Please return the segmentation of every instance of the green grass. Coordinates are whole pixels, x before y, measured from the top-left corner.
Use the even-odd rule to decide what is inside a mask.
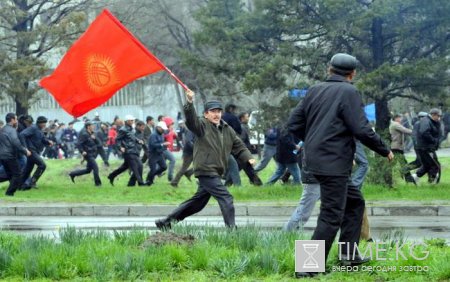
[[[294,281],[293,276],[295,267],[294,248],[295,240],[306,239],[302,234],[250,227],[242,228],[231,232],[220,228],[179,225],[174,229],[177,234],[191,234],[196,238],[193,244],[174,245],[170,243],[161,245],[143,244],[149,236],[148,230],[139,229],[115,232],[112,236],[104,231],[81,231],[71,228],[60,230],[60,242],[41,236],[26,237],[5,232],[0,232],[0,280],[5,281],[16,281],[29,280],[50,281],[59,280],[82,281],[215,281],[223,280],[234,281]],[[333,272],[333,266],[337,265],[337,249],[336,244],[330,254],[327,266],[329,274],[319,276],[320,280],[328,281],[445,281],[450,278],[450,247],[438,239],[428,241],[425,248],[414,248],[415,257],[421,257],[423,250],[429,251],[429,257],[424,260],[415,260],[406,251],[406,259],[389,260],[396,257],[394,249],[386,247],[404,239],[386,236],[385,246],[388,250],[381,255],[387,261],[376,261],[374,256],[369,266],[409,266],[428,266],[429,272],[405,272],[401,271],[385,272]],[[408,250],[412,242],[407,242],[403,250]],[[362,242],[361,249],[369,247]]]
[[[47,170],[38,183],[40,189],[33,189],[29,191],[18,191],[14,197],[2,198],[3,202],[56,202],[79,203],[112,204],[119,204],[123,203],[130,204],[137,203],[150,204],[158,203],[165,204],[177,204],[191,196],[197,189],[195,178],[191,183],[183,177],[177,189],[170,186],[166,176],[157,179],[152,187],[126,187],[129,175],[125,173],[117,178],[114,187],[110,185],[106,176],[114,169],[120,165],[121,161],[113,161],[110,168],[104,167],[99,160],[100,172],[103,184],[100,189],[94,186],[92,174],[76,178],[76,184],[71,183],[68,173],[73,169],[82,167],[78,160],[46,160]],[[450,158],[442,158],[443,172],[441,183],[437,185],[431,185],[423,183],[418,187],[408,185],[397,179],[395,188],[390,189],[377,185],[365,184],[363,190],[366,200],[373,201],[377,200],[384,201],[388,200],[395,201],[420,201],[426,203],[437,200],[445,203],[450,202]],[[236,203],[245,202],[270,202],[281,204],[288,202],[296,203],[301,195],[301,187],[277,184],[272,186],[254,187],[248,183],[248,179],[242,171],[241,178],[243,183],[242,187],[233,187],[229,189],[234,196]],[[272,162],[260,175],[263,182],[267,181],[276,165]],[[9,183],[3,181],[0,185],[0,190],[4,191]],[[146,166],[144,172],[149,171]],[[426,182],[425,176],[422,182]]]

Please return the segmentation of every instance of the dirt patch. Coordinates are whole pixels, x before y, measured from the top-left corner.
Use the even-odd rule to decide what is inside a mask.
[[[171,232],[158,232],[152,235],[143,242],[141,246],[144,248],[150,247],[148,246],[152,245],[156,245],[158,246],[166,244],[186,244],[191,245],[195,242],[195,237],[191,235],[184,235],[178,234]]]

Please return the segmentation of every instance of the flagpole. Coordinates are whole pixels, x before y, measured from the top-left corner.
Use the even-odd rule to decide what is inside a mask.
[[[184,88],[185,90],[186,91],[190,90],[174,73],[164,65],[162,65],[172,78]]]
[[[171,77],[178,83],[187,91],[190,89],[181,81],[181,80],[154,55],[138,40],[136,38],[115,16],[107,9],[104,9],[103,12],[104,13],[112,19],[123,31],[127,33],[134,42],[149,56],[167,72],[168,72]]]

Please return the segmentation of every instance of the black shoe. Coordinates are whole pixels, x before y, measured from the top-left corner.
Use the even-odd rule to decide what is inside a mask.
[[[189,182],[193,181],[191,179],[191,177],[193,174],[193,172],[191,171],[189,171],[184,174],[184,175],[188,180]]]
[[[36,178],[32,177],[29,185],[31,187],[29,188],[37,189],[38,187],[37,188],[37,183],[35,182],[37,182]]]
[[[175,188],[179,187],[178,186],[178,184],[173,182],[170,182],[170,185]]]
[[[5,195],[5,196],[9,196],[10,197],[14,196],[14,193],[10,193],[6,192]]]
[[[101,187],[103,185],[100,183],[94,185],[97,187]]]
[[[110,175],[108,175],[107,178],[108,178],[111,185],[114,186],[114,177],[113,177]]]
[[[262,186],[263,184],[260,178],[256,175],[255,175],[252,180],[252,184],[256,186]]]
[[[138,183],[138,186],[147,186],[147,183],[141,182],[143,183]]]
[[[412,183],[417,186],[417,184],[413,176],[412,175],[408,175],[404,177],[406,178],[405,179],[406,183]]]
[[[31,189],[33,187],[31,185],[27,185],[25,184],[21,186],[18,190],[22,191],[26,191]]]
[[[170,220],[166,219],[159,219],[155,221],[155,223],[156,227],[161,231],[166,231],[171,229],[171,224]]]
[[[311,278],[316,276],[320,273],[314,272],[295,272],[295,278],[301,279],[302,278]]]
[[[69,174],[70,177],[72,182],[75,183],[74,178],[75,180],[75,175]]]
[[[355,255],[354,257],[346,255],[341,255],[341,259],[340,261],[341,265],[346,266],[355,266],[363,264],[368,262],[371,260],[368,258],[363,258],[358,255]]]

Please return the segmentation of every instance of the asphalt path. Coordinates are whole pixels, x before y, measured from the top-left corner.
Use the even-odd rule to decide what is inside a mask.
[[[32,216],[2,216],[0,219],[0,229],[10,231],[19,234],[31,235],[36,234],[47,235],[59,240],[59,231],[70,226],[80,230],[93,230],[100,229],[109,231],[118,230],[130,230],[134,228],[143,228],[153,231],[157,231],[154,223],[157,218],[153,217],[77,217],[71,216],[67,217],[51,216],[42,217]],[[442,216],[377,216],[369,218],[372,235],[375,239],[381,240],[383,236],[392,235],[397,231],[404,232],[404,237],[411,240],[422,241],[423,239],[438,238],[446,239],[450,244],[450,217]],[[272,228],[281,229],[288,218],[284,216],[257,216],[251,217],[247,216],[245,217],[236,217],[236,223],[238,227],[249,226],[257,226],[263,228]],[[185,220],[182,224],[201,226],[205,225],[224,228],[223,217],[211,216],[192,216]],[[316,224],[317,217],[312,217],[305,226],[303,231],[308,235],[312,233]]]
[[[450,148],[442,148],[440,149],[436,152],[438,156],[438,158],[441,157],[450,157]],[[412,150],[404,155],[408,156],[415,156],[415,154],[414,150]]]

